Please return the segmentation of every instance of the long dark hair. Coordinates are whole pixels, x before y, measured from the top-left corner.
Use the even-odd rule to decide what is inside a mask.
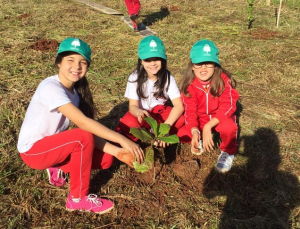
[[[85,115],[90,118],[94,118],[97,113],[97,110],[94,104],[91,91],[90,90],[88,81],[85,75],[83,78],[78,81],[74,84],[74,88],[77,90],[80,100],[79,104],[79,108],[84,114]],[[61,63],[63,58],[67,56],[76,53],[74,52],[65,52],[58,54],[55,60],[55,64],[57,65]],[[88,67],[91,65],[88,61]]]
[[[156,75],[157,76],[157,80],[154,85],[157,90],[154,94],[155,99],[156,98],[161,97],[165,99],[167,99],[165,94],[164,93],[164,88],[167,82],[167,86],[166,91],[168,91],[170,83],[170,77],[171,73],[167,70],[167,61],[164,59],[160,58],[161,62],[161,68]],[[136,68],[134,72],[136,71],[137,75],[137,79],[132,82],[137,82],[137,93],[140,98],[145,99],[147,98],[143,91],[143,85],[147,80],[148,78],[147,73],[142,64],[142,60],[138,57],[138,63]]]
[[[211,85],[210,92],[213,97],[218,97],[222,94],[225,89],[225,84],[222,78],[221,79],[221,74],[223,73],[228,77],[231,84],[232,88],[236,88],[236,82],[232,75],[225,69],[220,66],[216,64],[215,67],[214,73],[211,78]],[[194,72],[192,68],[193,68],[194,64],[190,61],[188,64],[188,66],[179,83],[179,87],[181,92],[185,94],[186,96],[190,96],[188,91],[188,87],[195,78],[196,77]]]

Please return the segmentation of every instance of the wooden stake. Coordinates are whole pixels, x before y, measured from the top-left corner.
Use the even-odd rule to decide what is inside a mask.
[[[278,17],[277,19],[278,15],[278,9],[277,8],[273,9],[275,10],[275,26],[277,25],[277,21]]]
[[[277,23],[276,27],[278,28],[279,24],[280,12],[281,12],[282,0],[280,0],[280,5],[278,10],[277,19]]]

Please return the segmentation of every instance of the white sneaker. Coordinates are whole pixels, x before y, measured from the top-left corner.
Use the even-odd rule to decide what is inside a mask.
[[[227,153],[223,151],[221,151],[221,153],[218,158],[218,162],[217,162],[216,166],[215,166],[218,172],[223,173],[228,172],[231,168],[233,163],[234,155],[230,155]]]

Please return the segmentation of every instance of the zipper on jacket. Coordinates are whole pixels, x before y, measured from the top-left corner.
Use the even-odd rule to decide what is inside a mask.
[[[206,96],[206,111],[208,115],[208,93],[205,92]]]

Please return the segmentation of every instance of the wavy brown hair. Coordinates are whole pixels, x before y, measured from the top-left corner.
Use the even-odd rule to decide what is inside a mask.
[[[97,113],[97,110],[94,104],[91,91],[90,90],[88,81],[85,75],[83,78],[76,82],[74,86],[78,93],[80,100],[79,104],[79,108],[84,114],[85,115],[90,118],[94,118]],[[57,65],[61,63],[63,58],[69,55],[76,53],[77,52],[63,52],[59,54],[58,54],[55,60],[55,64]],[[88,66],[89,68],[90,64],[87,60]]]
[[[157,80],[154,85],[157,90],[154,94],[155,99],[156,98],[161,97],[165,99],[167,99],[165,94],[164,93],[164,88],[167,82],[167,86],[166,91],[168,91],[170,83],[170,73],[167,69],[167,62],[165,59],[159,58],[161,61],[161,68],[156,75],[157,76]],[[137,75],[137,79],[131,82],[137,82],[137,93],[140,98],[145,99],[147,98],[144,93],[143,90],[143,85],[147,80],[148,78],[147,73],[142,64],[142,60],[138,57],[138,63],[136,68],[134,72],[136,71]]]
[[[220,66],[216,64],[215,66],[215,70],[211,78],[211,85],[210,92],[213,97],[219,97],[223,92],[225,88],[225,85],[223,79],[221,78],[221,74],[224,73],[228,77],[232,87],[235,88],[236,86],[236,82],[232,75],[225,69]],[[188,87],[196,77],[194,72],[192,68],[193,68],[194,64],[190,61],[186,70],[181,79],[179,83],[179,88],[182,93],[189,97],[190,95],[188,91]]]

